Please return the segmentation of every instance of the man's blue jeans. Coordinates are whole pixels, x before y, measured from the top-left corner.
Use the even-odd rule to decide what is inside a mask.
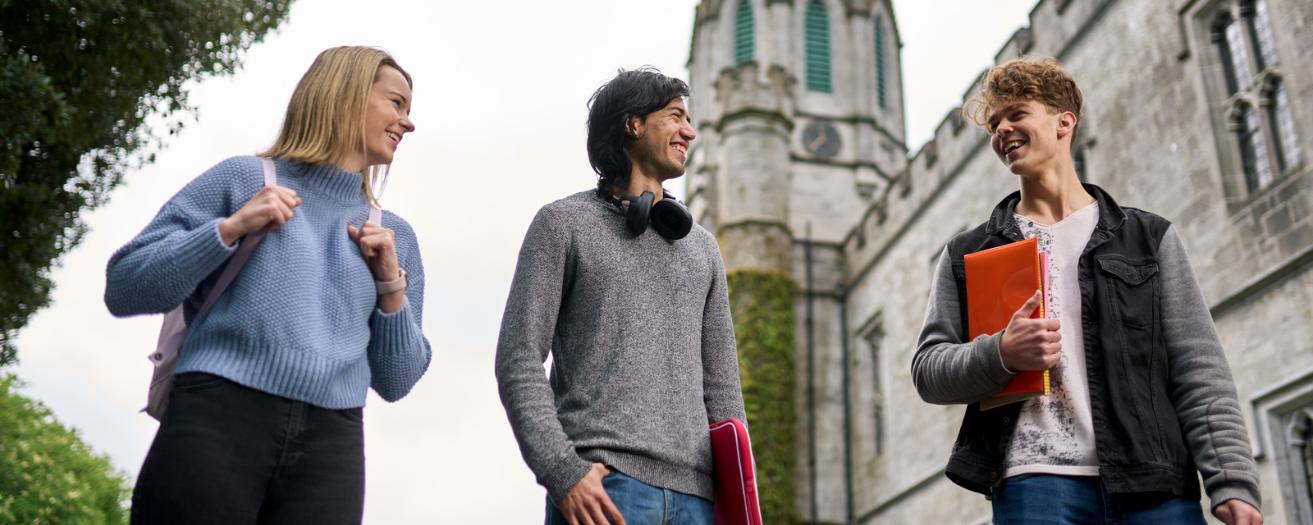
[[[1131,525],[1205,525],[1199,501],[1167,496],[1151,499],[1108,494],[1097,477],[1080,477],[1037,474],[1008,478],[993,497],[993,522],[1002,525],[1051,525],[1082,524]]]
[[[711,501],[699,497],[648,485],[618,471],[614,471],[603,479],[603,486],[609,497],[629,525],[713,525],[713,507]],[[568,523],[548,495],[546,525],[567,525]]]

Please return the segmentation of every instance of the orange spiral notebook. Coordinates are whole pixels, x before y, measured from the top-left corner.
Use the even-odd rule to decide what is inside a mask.
[[[994,334],[1006,328],[1012,316],[1039,289],[1042,293],[1041,304],[1030,317],[1045,318],[1044,308],[1047,303],[1047,254],[1040,253],[1036,238],[1032,238],[973,253],[964,256],[967,292],[968,338],[972,340],[983,334]],[[1050,393],[1049,371],[1019,371],[1005,388],[980,403],[982,411]]]

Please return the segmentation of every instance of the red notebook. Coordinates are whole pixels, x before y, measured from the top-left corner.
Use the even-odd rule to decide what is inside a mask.
[[[994,334],[1004,329],[1015,312],[1039,289],[1043,295],[1041,304],[1030,317],[1041,318],[1045,316],[1044,307],[1047,303],[1047,256],[1039,252],[1036,239],[1032,238],[965,255],[964,259],[967,290],[968,340],[983,334]],[[1023,371],[1016,374],[1005,388],[980,404],[982,411],[1050,393],[1049,372],[1045,371]]]
[[[737,419],[732,418],[709,425],[714,468],[714,524],[719,525],[762,525],[755,473],[755,462],[752,455],[750,439],[746,425]]]

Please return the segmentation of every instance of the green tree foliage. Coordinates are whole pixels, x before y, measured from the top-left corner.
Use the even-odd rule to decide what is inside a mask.
[[[158,118],[170,135],[180,130],[185,116],[195,114],[187,102],[186,82],[237,70],[243,52],[287,18],[290,0],[0,0],[0,345],[0,366],[15,359],[12,338],[36,311],[48,304],[51,287],[49,272],[62,255],[78,243],[86,231],[79,212],[100,205],[132,165],[149,162],[163,137],[144,122]]]
[[[48,409],[39,403],[15,393],[20,382],[11,374],[0,375],[0,474],[0,524],[110,524],[127,523],[125,509],[130,491],[124,475],[112,468],[107,458],[92,451],[81,440],[75,431],[64,427],[55,420]]]
[[[795,285],[787,275],[761,271],[741,270],[730,272],[727,276],[731,309],[740,363],[741,384],[757,467],[759,494],[764,523],[777,524],[799,523],[800,519],[794,510],[795,484],[795,436],[797,417],[794,399],[795,350],[794,309]]]

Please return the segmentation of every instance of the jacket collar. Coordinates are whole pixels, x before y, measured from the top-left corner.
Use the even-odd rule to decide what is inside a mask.
[[[986,233],[992,235],[1003,235],[1007,237],[1019,239],[1021,234],[1013,217],[1015,209],[1021,198],[1020,191],[1016,191],[1004,198],[993,210],[989,220],[986,224]],[[1099,207],[1099,220],[1095,229],[1112,232],[1118,229],[1125,223],[1126,216],[1123,210],[1109,194],[1098,186],[1086,183],[1082,185],[1089,194],[1094,197]]]

